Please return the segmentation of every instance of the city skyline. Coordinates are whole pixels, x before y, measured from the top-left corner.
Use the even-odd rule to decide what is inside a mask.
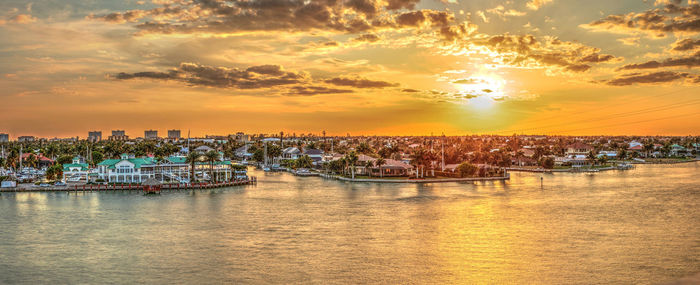
[[[68,1],[64,3],[31,2],[11,0],[0,3],[0,58],[4,63],[0,68],[0,133],[46,137],[84,137],[89,130],[121,129],[136,135],[150,128],[162,131],[174,128],[192,131],[192,137],[241,131],[253,133],[316,133],[364,135],[495,134],[600,135],[698,135],[700,131],[699,92],[700,34],[700,6],[695,0],[603,1],[578,2],[561,0],[502,1],[365,0],[345,1],[146,1]]]

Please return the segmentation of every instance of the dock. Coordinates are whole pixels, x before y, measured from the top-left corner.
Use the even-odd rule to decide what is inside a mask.
[[[86,185],[57,186],[43,187],[24,187],[0,188],[0,192],[71,192],[88,191],[92,192],[111,191],[145,191],[145,186],[138,184],[125,184],[103,185],[99,184],[93,185]],[[252,176],[244,180],[235,180],[226,182],[212,183],[163,184],[159,185],[159,191],[191,190],[223,188],[227,187],[257,184],[257,178]]]

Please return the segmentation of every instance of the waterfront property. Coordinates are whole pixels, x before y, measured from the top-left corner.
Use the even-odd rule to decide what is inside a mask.
[[[155,161],[151,158],[136,158],[127,154],[122,154],[120,159],[107,159],[101,162],[97,166],[97,178],[112,183],[140,183],[148,178],[156,176],[154,173],[150,173],[142,172],[142,166],[147,165],[154,165]]]
[[[88,181],[89,177],[89,165],[83,161],[81,157],[74,157],[71,164],[63,164],[63,180],[66,181],[76,182],[81,181]]]

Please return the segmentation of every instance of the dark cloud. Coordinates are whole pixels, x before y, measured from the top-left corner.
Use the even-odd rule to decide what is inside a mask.
[[[656,8],[644,12],[623,14],[609,15],[602,19],[590,23],[582,26],[587,28],[617,32],[625,32],[632,33],[642,31],[651,33],[658,37],[663,37],[670,33],[684,32],[689,33],[696,33],[700,32],[700,5],[696,4],[690,4],[686,6],[681,6],[677,1],[666,5],[662,8]]]
[[[313,95],[330,94],[353,93],[353,90],[339,89],[330,88],[321,86],[292,86],[287,94],[294,95]]]
[[[446,27],[454,20],[453,13],[430,10],[411,11],[401,13],[397,11],[402,9],[413,10],[420,0],[322,0],[312,1],[290,0],[228,0],[224,1],[200,0],[198,1],[179,1],[148,10],[135,10],[104,15],[91,15],[89,18],[118,23],[141,21],[135,26],[141,30],[140,34],[155,33],[193,33],[197,32],[220,33],[229,33],[243,31],[285,31],[290,32],[316,30],[357,33],[368,32],[375,30],[405,27],[416,27],[426,22],[435,27]]]
[[[486,47],[501,54],[505,63],[515,66],[527,67],[533,65],[541,67],[559,67],[566,71],[577,72],[585,72],[592,68],[591,64],[607,62],[618,60],[614,55],[600,54],[600,49],[588,46],[575,42],[567,42],[554,38],[541,41],[531,35],[513,35],[505,34],[503,35],[495,35],[472,41],[473,44]]]
[[[374,34],[363,34],[353,39],[354,41],[367,42],[375,42],[380,40],[380,37]]]
[[[700,39],[695,40],[693,39],[683,39],[674,43],[672,49],[675,51],[684,51],[693,50],[696,48],[700,47]]]
[[[482,83],[483,81],[478,79],[472,78],[465,78],[461,79],[458,79],[451,82],[451,83],[456,84],[473,84]]]
[[[416,7],[414,6],[421,0],[389,0],[387,1],[388,5],[387,4],[386,9],[391,10],[405,9],[412,10]]]
[[[420,90],[408,88],[405,88],[401,90],[402,92],[411,93],[416,93],[421,92]]]
[[[625,86],[637,84],[645,84],[666,83],[676,81],[682,79],[689,79],[696,83],[700,77],[685,72],[661,71],[662,72],[644,73],[636,73],[626,74],[611,80],[603,81],[609,85],[618,86]]]
[[[276,89],[280,94],[297,95],[307,95],[330,94],[351,93],[356,91],[349,89],[339,89],[326,86],[321,82],[315,81],[305,72],[289,71],[278,65],[266,65],[252,66],[244,69],[208,66],[191,63],[183,63],[178,67],[165,72],[150,72],[120,73],[112,75],[114,79],[125,80],[142,78],[146,79],[179,81],[194,86],[239,89]],[[357,88],[374,88],[393,87],[399,85],[383,81],[376,81],[360,78],[337,77],[323,81],[324,83]]]
[[[693,55],[688,57],[676,58],[669,58],[662,61],[650,61],[642,63],[636,64],[628,64],[618,69],[621,70],[646,69],[652,69],[670,67],[684,67],[691,68],[700,66],[700,50]]]
[[[273,65],[263,65],[250,67],[244,70],[233,68],[207,66],[190,63],[182,63],[179,67],[173,69],[168,72],[149,72],[121,73],[114,75],[114,78],[122,80],[138,78],[143,78],[180,81],[195,86],[203,86],[223,88],[249,89],[270,88],[279,86],[305,83],[311,80],[306,74],[301,72],[285,71],[281,66]]]
[[[376,81],[357,77],[353,78],[345,77],[338,77],[334,78],[328,79],[323,82],[335,85],[342,86],[348,86],[358,88],[376,88],[393,87],[398,86],[398,84],[384,81]]]
[[[580,62],[598,63],[603,62],[608,62],[613,60],[616,58],[612,55],[604,54],[600,55],[602,54],[594,53],[596,54],[591,54],[580,59]]]
[[[399,26],[408,27],[414,27],[422,25],[427,23],[434,27],[444,27],[450,25],[454,20],[454,16],[450,13],[442,11],[426,10],[419,10],[417,11],[407,12],[399,14],[396,18],[396,22]]]

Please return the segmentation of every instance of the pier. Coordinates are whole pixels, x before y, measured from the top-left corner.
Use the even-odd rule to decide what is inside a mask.
[[[45,187],[26,187],[0,188],[0,192],[70,192],[89,191],[93,192],[108,191],[145,191],[144,185],[137,184],[131,185],[126,184],[116,185],[86,185],[57,186]],[[177,184],[165,184],[159,185],[160,187],[159,191],[178,190],[186,190],[211,189],[228,187],[246,185],[253,185],[257,183],[257,178],[252,176],[244,180],[235,180],[226,182],[212,183],[199,183]]]

